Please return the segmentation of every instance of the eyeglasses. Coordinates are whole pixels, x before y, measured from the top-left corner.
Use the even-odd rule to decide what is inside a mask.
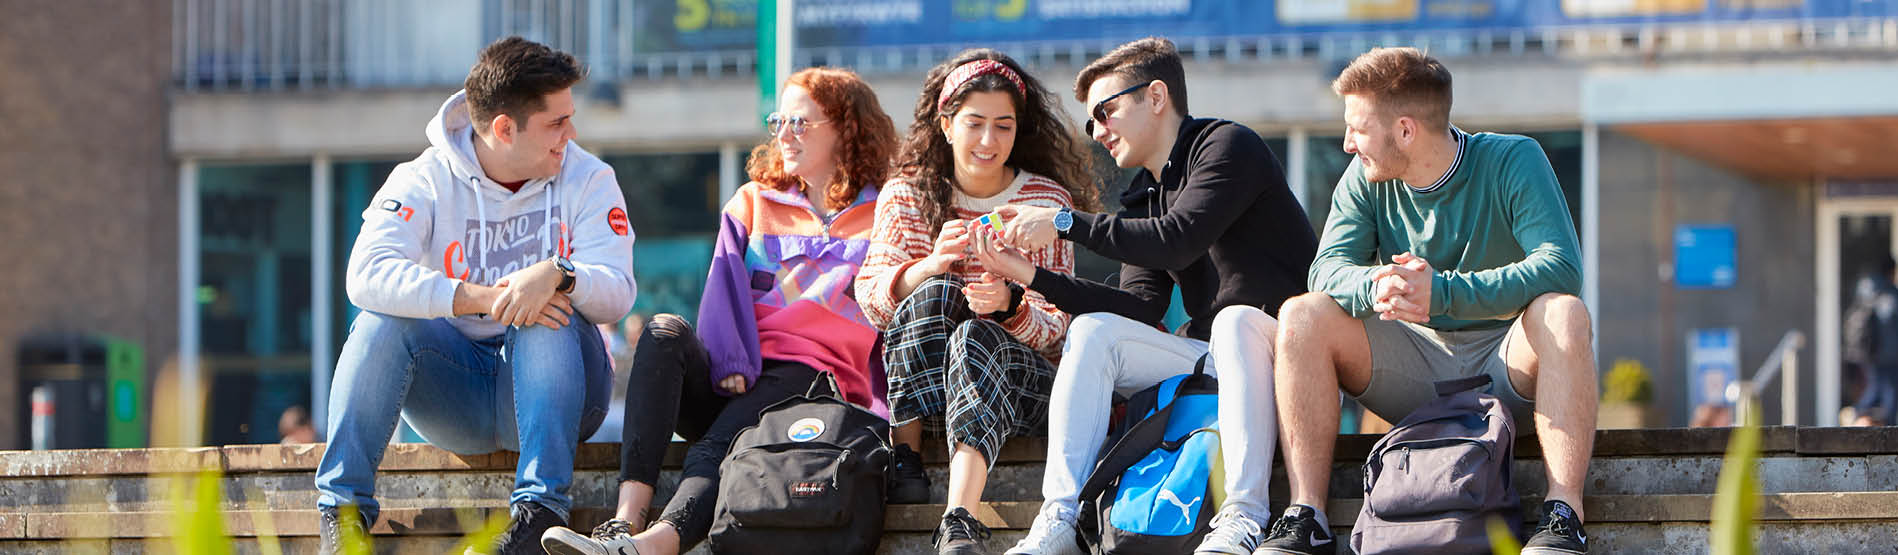
[[[1115,99],[1150,85],[1152,81],[1135,85],[1108,96],[1096,103],[1089,112],[1091,117],[1085,124],[1085,130],[1088,136],[1093,136],[1096,124],[1104,126],[1107,118],[1106,109],[1106,104]]]
[[[828,122],[828,120],[808,120],[799,116],[790,116],[775,112],[768,115],[765,120],[769,133],[774,137],[780,134],[783,129],[788,126],[793,136],[801,136],[807,132],[810,127],[820,125]]]

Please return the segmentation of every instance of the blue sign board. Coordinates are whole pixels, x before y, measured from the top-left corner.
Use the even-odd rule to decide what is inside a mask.
[[[1737,276],[1735,231],[1732,225],[1679,225],[1674,235],[1675,253],[1675,280],[1678,287],[1689,289],[1724,289],[1734,285]]]
[[[1690,330],[1687,342],[1688,351],[1688,366],[1687,387],[1689,407],[1697,407],[1703,405],[1725,406],[1730,404],[1725,397],[1726,388],[1738,379],[1738,332],[1736,328],[1700,328]]]

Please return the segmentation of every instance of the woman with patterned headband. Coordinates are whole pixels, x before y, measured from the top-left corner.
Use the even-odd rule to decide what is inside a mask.
[[[999,244],[995,229],[982,219],[998,207],[1011,204],[1083,209],[1097,205],[1086,155],[1052,95],[1013,60],[995,50],[977,49],[961,53],[928,72],[908,135],[897,158],[898,176],[886,183],[876,213],[871,249],[854,287],[867,318],[883,331],[897,465],[889,499],[894,503],[926,503],[930,488],[919,453],[924,427],[945,432],[951,456],[946,511],[934,541],[940,553],[987,553],[982,544],[989,531],[966,510],[979,502],[988,471],[1006,438],[1046,430],[1048,396],[1069,317],[1036,293],[987,271],[970,249]],[[1042,269],[1072,273],[1073,247],[1060,242],[1025,255]]]

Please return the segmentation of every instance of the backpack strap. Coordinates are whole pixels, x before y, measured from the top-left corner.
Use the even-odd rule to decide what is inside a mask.
[[[1217,393],[1217,383],[1212,376],[1205,372],[1205,368],[1210,358],[1210,353],[1206,353],[1197,359],[1192,374],[1183,379],[1178,387],[1174,397],[1191,392],[1195,393],[1212,392]]]
[[[835,375],[826,371],[819,370],[817,377],[812,380],[805,393],[805,397],[814,399],[819,397],[817,389],[820,384],[828,384],[831,393],[830,397],[842,398],[841,390],[837,382]]]
[[[1490,385],[1492,378],[1486,374],[1478,375],[1455,379],[1439,381],[1434,383],[1437,396],[1444,397]]]
[[[1149,454],[1153,447],[1164,442],[1165,429],[1173,408],[1178,404],[1176,399],[1151,415],[1132,426],[1102,458],[1093,470],[1079,492],[1078,500],[1094,500],[1124,472]]]

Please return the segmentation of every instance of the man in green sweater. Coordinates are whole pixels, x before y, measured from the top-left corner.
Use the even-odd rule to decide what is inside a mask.
[[[1413,48],[1374,49],[1353,61],[1332,85],[1345,104],[1345,151],[1357,155],[1340,180],[1309,277],[1310,292],[1281,306],[1275,365],[1276,394],[1292,504],[1261,545],[1260,553],[1332,553],[1335,548],[1324,511],[1339,415],[1337,392],[1340,388],[1386,420],[1396,422],[1435,397],[1433,382],[1482,374],[1493,378],[1488,390],[1508,407],[1520,431],[1536,430],[1550,480],[1541,524],[1522,553],[1586,553],[1580,501],[1594,433],[1597,393],[1590,315],[1576,294],[1581,284],[1578,244],[1563,194],[1544,152],[1536,142],[1523,136],[1464,132],[1450,125],[1451,77],[1438,61]]]

